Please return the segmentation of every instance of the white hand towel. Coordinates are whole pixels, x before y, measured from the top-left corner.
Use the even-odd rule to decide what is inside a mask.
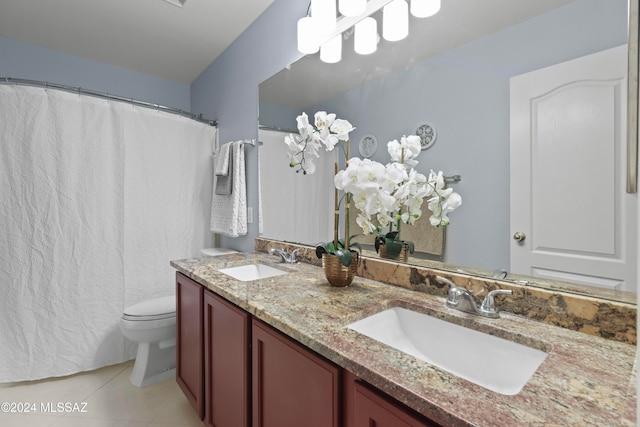
[[[232,143],[223,145],[214,163],[216,168],[221,163],[227,163],[223,166],[226,168],[225,174],[219,173],[214,173],[215,185],[215,192],[219,195],[228,195],[232,194],[233,188],[233,166],[234,150],[230,147]],[[226,147],[224,151],[222,149]]]
[[[229,168],[231,151],[230,148],[233,143],[230,142],[223,145],[217,150],[216,155],[216,161],[214,167],[214,172],[216,176],[227,176],[229,173]]]
[[[244,145],[242,141],[235,141],[231,147],[233,152],[232,161],[232,174],[233,182],[232,194],[226,195],[220,195],[215,193],[215,181],[212,199],[210,230],[216,233],[224,234],[231,237],[236,237],[247,234],[247,215],[246,192],[246,183],[244,153]]]

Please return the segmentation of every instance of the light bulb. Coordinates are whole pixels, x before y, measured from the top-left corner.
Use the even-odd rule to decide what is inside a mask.
[[[355,17],[360,15],[364,13],[366,6],[367,0],[339,0],[339,12],[343,15],[347,17]]]
[[[367,17],[355,24],[354,49],[357,53],[365,55],[375,52],[377,48],[377,21],[371,17]]]
[[[441,0],[411,0],[411,6],[410,10],[412,15],[418,18],[424,18],[432,16],[436,14],[440,10],[441,6]]]
[[[320,47],[320,58],[323,62],[328,63],[336,63],[341,60],[342,46],[342,34],[338,34],[329,40]]]
[[[394,0],[383,7],[383,38],[389,41],[396,41],[404,39],[408,35],[409,15],[409,8],[407,2],[404,0]]]
[[[335,30],[336,26],[336,0],[311,0],[311,17],[315,20],[319,33],[321,37],[327,36]]]
[[[314,20],[310,17],[302,17],[297,24],[297,44],[299,52],[306,54],[314,54],[319,51],[318,32]]]

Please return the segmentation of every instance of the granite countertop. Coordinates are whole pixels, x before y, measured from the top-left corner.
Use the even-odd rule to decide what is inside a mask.
[[[561,426],[599,426],[608,425],[635,426],[636,387],[634,366],[636,350],[635,346],[552,326],[503,312],[501,319],[487,319],[445,308],[444,299],[359,277],[347,288],[335,288],[328,285],[321,268],[307,264],[278,264],[275,257],[260,252],[170,261],[174,268],[338,365],[350,371],[399,401],[439,423],[448,426],[524,426],[528,425]],[[394,306],[409,308],[476,329],[487,331],[547,351],[549,355],[519,394],[511,397],[491,391],[346,328],[346,324]],[[242,265],[250,262],[260,262],[291,272],[285,275],[242,283],[216,270],[222,268]]]

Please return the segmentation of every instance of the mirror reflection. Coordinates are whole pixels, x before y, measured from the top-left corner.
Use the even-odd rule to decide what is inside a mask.
[[[428,175],[430,168],[461,179],[448,184],[463,197],[463,205],[450,215],[451,223],[445,232],[443,253],[435,255],[424,252],[408,258],[410,263],[486,275],[508,271],[507,280],[528,281],[530,285],[561,288],[608,298],[633,301],[624,291],[634,291],[635,262],[618,262],[619,257],[638,259],[635,227],[637,202],[626,206],[624,184],[623,170],[626,139],[626,57],[628,0],[541,1],[537,0],[448,0],[437,15],[424,19],[411,18],[408,39],[393,43],[380,40],[377,52],[367,56],[352,53],[353,36],[347,30],[343,35],[343,60],[336,64],[323,64],[316,55],[306,56],[260,85],[260,127],[296,130],[295,118],[304,110],[310,117],[318,110],[329,111],[349,120],[357,129],[351,134],[352,153],[358,156],[361,140],[367,156],[382,163],[388,163],[387,142],[414,133],[426,123],[434,129],[436,138],[419,156],[419,172]],[[583,98],[589,98],[589,111],[608,117],[608,123],[588,119],[586,127],[575,123],[564,132],[585,137],[608,141],[587,156],[577,141],[558,151],[543,148],[542,130],[571,122],[573,107],[584,109]],[[624,61],[605,78],[598,74],[536,88],[539,97],[514,99],[514,92],[526,92],[522,85],[536,85],[548,77],[531,73],[548,69],[552,76],[564,73],[564,68],[593,69],[584,57],[601,64]],[[612,277],[571,264],[573,257],[591,262],[595,254],[627,266]],[[544,266],[520,264],[518,252],[525,248],[530,252],[558,255]],[[527,185],[535,190],[524,202],[515,182],[526,168],[529,175],[544,178]],[[293,195],[288,202],[295,206],[297,221],[320,216],[307,202],[298,203]],[[514,159],[514,141],[525,140],[535,159]],[[295,233],[279,239],[313,245],[325,239]],[[514,126],[522,117],[535,118],[527,124],[534,134],[514,135]],[[625,107],[612,112],[600,111],[600,105],[615,102]],[[269,223],[265,220],[263,236],[278,239],[280,233],[270,234]],[[331,197],[331,180],[317,184]],[[285,134],[271,131],[270,141],[276,143]],[[567,138],[550,134],[554,147]],[[525,207],[531,218],[513,217]],[[519,111],[518,105],[536,105],[535,110]],[[513,237],[520,231],[527,237],[520,243]],[[578,90],[582,81],[599,82]],[[555,224],[550,230],[541,231],[541,224]],[[298,177],[280,179],[281,187]],[[377,140],[377,148],[371,152],[370,138]],[[316,228],[317,220],[305,228]],[[407,236],[415,242],[421,236]]]

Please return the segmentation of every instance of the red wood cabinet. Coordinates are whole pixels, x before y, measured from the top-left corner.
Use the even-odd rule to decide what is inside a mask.
[[[176,381],[200,418],[202,419],[204,414],[203,387],[203,294],[203,286],[178,272],[176,278],[176,324],[177,328],[176,335]]]
[[[349,372],[344,371],[344,427],[428,427],[439,425],[425,418],[378,391]]]
[[[258,320],[252,319],[252,385],[253,427],[281,427],[290,426],[319,427],[340,426],[340,368]]]
[[[438,425],[388,396],[346,371],[300,344],[184,275],[176,273],[177,357],[176,381],[206,426],[225,427],[286,427],[290,426],[319,427],[422,427]]]
[[[250,315],[245,311],[234,305],[210,291],[204,290],[204,348],[205,392],[205,425],[214,427],[248,427],[250,418],[249,392],[250,382],[249,376],[250,370]]]

